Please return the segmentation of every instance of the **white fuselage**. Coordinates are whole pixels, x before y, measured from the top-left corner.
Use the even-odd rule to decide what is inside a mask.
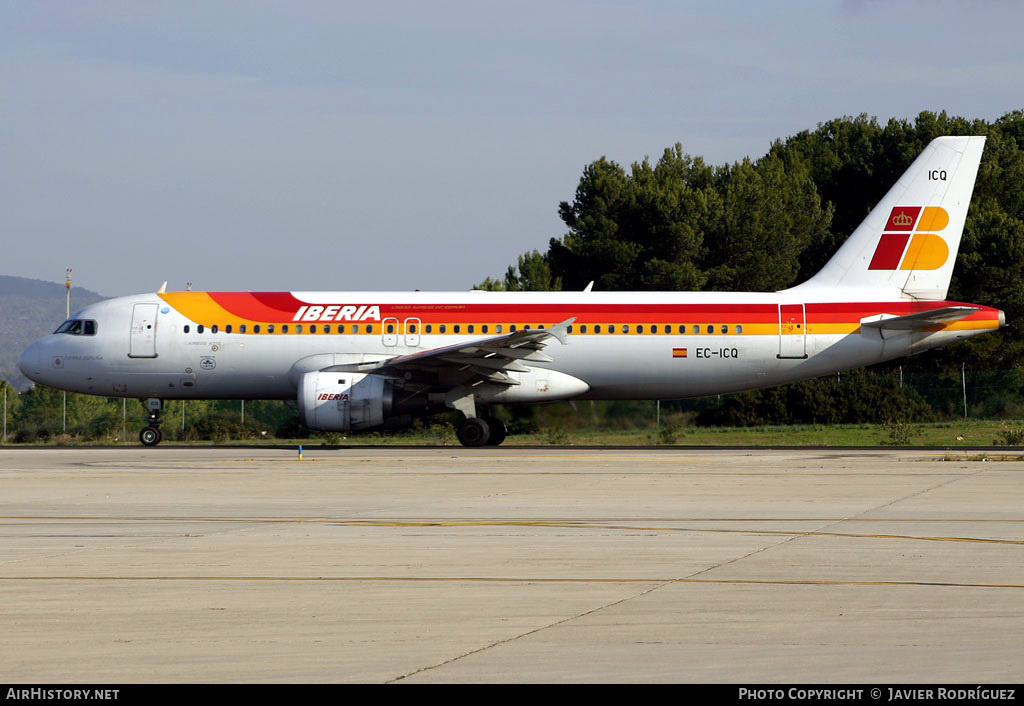
[[[427,293],[297,293],[286,295],[301,303],[271,319],[233,305],[247,294],[174,293],[127,296],[83,308],[72,319],[96,321],[93,335],[53,334],[28,348],[18,363],[30,379],[56,388],[96,395],[172,399],[295,399],[299,376],[325,367],[379,360],[471,341],[513,330],[545,328],[573,318],[565,346],[553,342],[544,349],[552,361],[529,363],[529,367],[555,370],[585,382],[589,389],[578,397],[589,399],[669,399],[707,395],[775,385],[893,359],[998,328],[1003,318],[1000,311],[984,307],[967,319],[925,330],[888,334],[859,325],[862,320],[881,315],[897,316],[949,306],[951,302],[912,302],[874,297],[860,290],[854,303],[837,291],[797,301],[783,293]],[[152,316],[142,316],[136,305],[150,303]],[[348,318],[337,316],[348,305]]]

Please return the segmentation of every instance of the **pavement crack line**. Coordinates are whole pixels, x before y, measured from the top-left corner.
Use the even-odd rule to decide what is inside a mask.
[[[824,534],[826,529],[838,526],[845,522],[856,519],[856,515],[826,522],[816,530],[796,533],[778,542],[755,549],[745,554],[702,569],[678,581],[694,580],[703,575],[716,570],[736,563],[766,551],[771,550],[808,536]],[[979,469],[965,475],[960,474],[928,487],[920,489],[872,508],[861,511],[859,516],[874,512],[964,479],[971,477],[987,469]],[[657,590],[661,585],[650,590]]]
[[[568,623],[645,596],[665,586],[677,583],[677,579],[661,582],[654,586],[640,592],[553,622],[504,639],[498,640],[435,664],[419,668],[413,671],[385,681],[385,683],[395,683],[422,673],[441,668],[471,656],[482,653],[493,648],[519,640]]]
[[[396,683],[422,673],[441,668],[466,658],[486,651],[539,633],[626,603],[646,596],[664,587],[695,579],[703,574],[797,539],[802,535],[798,534],[784,539],[769,546],[758,548],[743,555],[700,570],[687,576],[659,582],[655,585],[637,593],[562,619],[504,639],[496,641],[432,665],[426,666],[388,680],[384,683]]]

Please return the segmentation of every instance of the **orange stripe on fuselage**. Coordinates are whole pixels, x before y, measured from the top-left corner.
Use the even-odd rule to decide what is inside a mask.
[[[379,323],[384,318],[419,319],[422,324],[500,325],[526,327],[549,326],[574,317],[574,331],[578,333],[581,325],[615,325],[617,334],[623,325],[673,325],[673,335],[678,335],[676,327],[681,324],[719,327],[743,325],[745,334],[778,335],[778,304],[624,304],[424,303],[378,304],[381,317],[353,321],[330,318],[296,321],[295,317],[301,308],[311,305],[289,293],[171,292],[158,295],[168,304],[192,322],[205,325]],[[861,318],[885,313],[900,316],[965,304],[957,302],[850,302],[806,304],[806,333],[811,334],[847,334],[857,332]],[[954,323],[932,327],[927,330],[972,330],[998,328],[999,311],[983,306],[979,311]],[[374,306],[374,302],[345,301],[340,292],[338,306]]]

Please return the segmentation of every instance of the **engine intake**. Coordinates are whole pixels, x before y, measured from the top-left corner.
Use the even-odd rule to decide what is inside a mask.
[[[346,431],[367,429],[383,425],[393,411],[394,393],[394,381],[379,375],[339,372],[310,372],[301,376],[298,387],[298,402],[304,423],[309,429],[325,431]]]

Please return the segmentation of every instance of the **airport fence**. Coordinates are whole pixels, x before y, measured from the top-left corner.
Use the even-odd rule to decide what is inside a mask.
[[[935,422],[953,420],[1024,420],[1024,372],[1017,370],[974,370],[966,366],[941,373],[909,371],[899,367],[882,370],[856,370],[778,387],[733,394],[672,401],[565,402],[527,407],[508,407],[497,410],[515,433],[534,433],[546,429],[645,429],[657,431],[667,426],[736,427],[807,424],[887,424],[897,422]],[[144,423],[145,410],[139,401],[65,393],[40,386],[18,393],[7,383],[0,380],[0,443],[45,443],[52,440],[115,441],[133,442]],[[324,437],[303,428],[295,402],[273,401],[169,401],[165,402],[163,429],[164,439],[190,441]],[[458,419],[454,413],[416,424],[417,430],[436,429]]]

